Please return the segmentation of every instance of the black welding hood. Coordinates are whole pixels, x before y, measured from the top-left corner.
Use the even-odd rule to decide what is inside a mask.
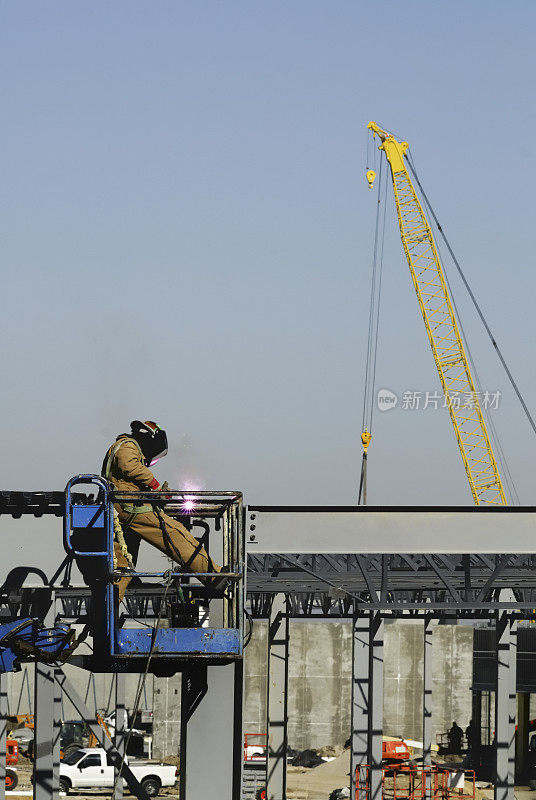
[[[146,465],[149,467],[153,465],[167,454],[168,450],[168,444],[166,432],[154,422],[150,421],[143,422],[135,419],[131,424],[132,437],[138,442],[144,456]]]

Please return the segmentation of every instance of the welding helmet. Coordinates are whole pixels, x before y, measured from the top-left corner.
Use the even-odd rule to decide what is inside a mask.
[[[166,432],[153,421],[144,421],[134,420],[131,424],[132,437],[137,441],[145,458],[145,462],[148,467],[153,465],[167,454],[168,450],[168,445]]]

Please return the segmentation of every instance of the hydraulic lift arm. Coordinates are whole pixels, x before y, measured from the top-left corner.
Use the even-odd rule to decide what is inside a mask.
[[[406,166],[405,154],[409,143],[397,141],[393,135],[371,122],[367,126],[381,141],[379,149],[384,151],[390,166],[401,238],[422,315],[473,497],[475,505],[506,505],[507,501],[471,372],[442,266],[430,226],[416,193]],[[370,185],[374,178],[372,174],[366,174]]]

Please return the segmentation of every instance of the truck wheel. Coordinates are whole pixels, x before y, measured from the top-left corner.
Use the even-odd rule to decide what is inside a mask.
[[[150,797],[155,797],[158,795],[160,788],[160,783],[157,778],[151,777],[147,777],[141,781],[141,786]]]
[[[70,789],[70,781],[65,778],[60,778],[59,783],[59,788],[60,792],[65,792],[63,793],[68,794]]]
[[[532,790],[536,790],[536,779],[532,779],[534,780],[529,780],[529,788]]]
[[[18,784],[18,774],[14,771],[10,769],[6,769],[6,777],[5,782],[6,790],[14,790]]]

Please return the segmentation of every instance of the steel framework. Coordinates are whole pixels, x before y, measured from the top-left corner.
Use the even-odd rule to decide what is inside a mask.
[[[494,626],[497,758],[495,800],[514,800],[514,714],[517,620],[533,618],[536,601],[536,558],[532,551],[536,526],[536,509],[530,508],[381,508],[247,507],[244,512],[247,551],[247,597],[252,616],[269,618],[270,626],[267,660],[270,666],[266,729],[269,747],[266,772],[267,796],[276,800],[285,799],[289,618],[350,618],[353,626],[352,776],[360,765],[368,765],[370,779],[368,788],[370,800],[379,800],[382,786],[381,753],[382,731],[383,635],[384,619],[409,615],[422,617],[424,646],[423,735],[425,764],[429,762],[431,747],[431,619],[445,617],[487,618]],[[216,777],[206,766],[207,736],[213,753],[221,743],[221,730],[228,731],[230,716],[235,722],[228,752],[241,751],[242,670],[231,665],[184,671],[182,709],[184,728],[181,747],[187,769],[182,779],[182,798],[202,797]],[[0,590],[0,617],[7,620],[29,615],[44,621],[54,607],[57,618],[70,623],[87,612],[88,589],[70,587],[68,559],[50,580],[41,573],[42,586],[21,586],[29,570],[12,570]],[[4,493],[0,494],[0,514],[63,516],[64,510],[60,493]],[[144,582],[128,591],[127,614],[132,617],[159,618],[164,600],[162,586]],[[220,796],[226,800],[238,800],[240,775],[222,759],[218,761]],[[43,782],[36,784],[36,800],[50,800],[52,789]],[[172,608],[173,594],[164,599]]]

